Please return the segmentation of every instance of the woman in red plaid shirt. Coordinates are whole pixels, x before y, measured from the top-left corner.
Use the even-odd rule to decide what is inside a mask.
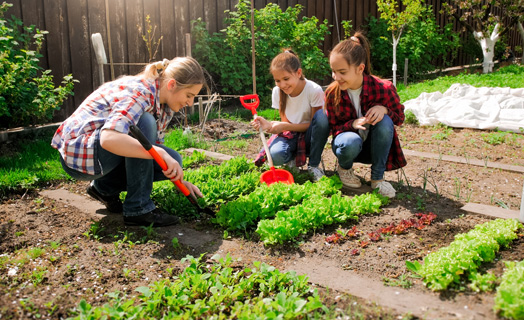
[[[51,145],[60,152],[62,167],[74,179],[92,181],[87,190],[88,194],[103,203],[110,212],[123,213],[125,225],[137,225],[158,227],[171,225],[178,222],[178,217],[171,215],[156,207],[150,197],[154,181],[170,179],[175,180],[183,179],[182,158],[178,152],[163,145],[164,131],[175,113],[187,105],[192,105],[195,97],[207,83],[205,71],[195,59],[188,57],[178,57],[171,60],[166,59],[147,65],[142,73],[132,76],[126,76],[104,84],[86,98],[73,114],[63,122],[54,135]],[[164,172],[135,138],[128,136],[130,125],[136,125],[153,144],[153,148],[159,153],[166,163],[167,168]],[[202,197],[200,190],[192,184],[182,180],[191,193]],[[128,191],[123,205],[118,196],[123,191]]]
[[[383,195],[391,198],[395,197],[395,190],[390,183],[384,180],[384,171],[397,169],[406,165],[406,160],[401,149],[399,140],[394,125],[401,125],[404,120],[404,107],[401,103],[395,88],[390,81],[383,80],[371,75],[370,54],[370,47],[367,38],[358,31],[355,35],[337,44],[330,54],[330,64],[334,81],[326,91],[326,100],[325,107],[333,139],[332,144],[332,149],[338,160],[337,171],[344,185],[353,188],[361,187],[361,179],[355,175],[352,168],[354,162],[371,164],[371,187]]]

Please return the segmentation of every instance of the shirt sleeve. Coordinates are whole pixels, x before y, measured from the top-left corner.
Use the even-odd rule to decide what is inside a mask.
[[[324,107],[325,102],[324,93],[321,86],[317,85],[319,84],[312,83],[313,87],[311,91],[310,92],[310,98],[309,96],[310,105],[312,108],[317,107]]]
[[[101,130],[110,129],[126,134],[129,132],[130,125],[137,124],[141,116],[150,103],[144,94],[138,92],[130,96],[126,97],[113,104],[111,108],[111,111],[101,129]]]
[[[280,94],[280,89],[276,86],[275,86],[272,91],[272,108],[279,110]]]

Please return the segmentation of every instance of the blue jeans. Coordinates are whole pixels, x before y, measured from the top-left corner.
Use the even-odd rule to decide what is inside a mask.
[[[338,134],[334,139],[332,145],[333,152],[337,158],[340,166],[344,169],[351,169],[354,162],[358,162],[362,163],[371,164],[371,180],[379,180],[383,179],[387,161],[394,134],[394,124],[388,115],[385,115],[383,119],[375,125],[369,127],[370,132],[364,143],[358,133],[348,131]]]
[[[309,166],[316,167],[320,164],[321,156],[329,136],[329,123],[327,117],[321,108],[314,115],[305,137],[306,145],[306,152],[309,156]],[[281,165],[294,159],[297,151],[298,136],[292,139],[287,139],[282,137],[278,137],[274,139],[269,148],[274,165]]]
[[[94,180],[94,186],[102,195],[109,196],[117,195],[123,191],[128,191],[123,206],[124,216],[135,216],[145,214],[155,209],[155,206],[150,197],[154,181],[167,180],[160,167],[154,160],[150,159],[128,158],[116,155],[104,149],[100,145],[100,139],[98,134],[96,141],[94,157],[95,165],[95,175],[91,175],[80,172],[67,167],[61,158],[63,169],[73,178],[79,180]],[[137,125],[148,139],[153,142],[157,140],[157,128],[155,118],[150,113],[144,113],[141,117]],[[154,144],[154,145],[162,148],[168,152],[175,160],[182,164],[182,158],[178,152],[162,145]]]

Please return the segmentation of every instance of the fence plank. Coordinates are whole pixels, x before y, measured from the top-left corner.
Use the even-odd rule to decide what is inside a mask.
[[[7,10],[5,15],[3,16],[6,18],[11,18],[11,15],[14,15],[15,17],[22,18],[21,0],[12,0],[8,2],[13,5]]]
[[[75,101],[83,101],[88,95],[90,90],[82,89],[85,87],[92,88],[91,64],[92,64],[89,30],[88,27],[87,4],[87,0],[67,0],[67,13],[69,17],[76,17],[68,19],[69,32],[70,36],[69,51],[74,54],[71,55],[71,63],[73,75],[80,82],[75,85]]]
[[[109,43],[109,33],[105,37],[105,43],[107,43],[106,50],[107,54],[109,54],[109,48],[111,45],[111,52],[113,63],[124,63],[129,62],[127,53],[128,51],[127,30],[125,22],[126,20],[126,13],[125,0],[104,0],[108,1],[109,13],[109,19],[111,43]],[[114,79],[125,74],[130,74],[129,66],[124,65],[113,66],[114,74]],[[108,55],[108,62],[110,58]]]
[[[316,0],[308,0],[307,5],[307,10],[306,8],[307,16],[310,17],[315,16],[321,20],[316,14]]]
[[[298,3],[298,4],[302,6],[302,9],[299,15],[299,19],[302,19],[302,17],[307,16],[307,0],[299,0]]]
[[[107,32],[106,19],[105,0],[91,0],[86,4],[88,5],[89,33],[89,41],[90,49],[92,53],[92,85],[91,83],[92,90],[100,85],[99,75],[100,71],[98,65],[96,61],[96,55],[94,52],[91,40],[91,35],[95,33],[99,33],[104,36]],[[109,78],[110,75],[104,72],[104,80]],[[98,10],[102,8],[105,10]],[[107,58],[107,51],[106,56]]]
[[[206,22],[207,30],[208,30],[210,34],[212,34],[218,31],[218,17],[223,15],[217,13],[217,4],[216,0],[211,0],[213,1],[204,1],[204,5],[203,9],[204,13],[203,16]]]
[[[333,0],[329,0],[331,1],[325,1],[324,8],[324,15],[325,19],[328,19],[328,25],[330,25],[331,26],[327,29],[331,32],[330,33],[331,36],[327,37],[325,37],[324,42],[324,52],[328,52],[332,47],[332,38],[337,36],[336,26],[334,26],[335,22],[333,6]]]
[[[175,19],[176,37],[177,41],[176,42],[177,54],[180,56],[186,56],[185,47],[185,34],[187,32],[189,25],[188,19],[189,15],[189,7],[188,0],[175,0]]]
[[[43,3],[42,0],[24,0],[24,5],[22,8],[23,21],[25,25],[33,25],[37,28],[41,30],[46,30],[45,27],[43,7]],[[41,52],[40,52],[43,56],[42,60],[40,65],[45,69],[49,69],[49,66],[47,62],[47,43],[44,41]]]
[[[150,22],[152,42],[150,47],[147,45],[145,45],[146,49],[146,60],[142,62],[151,62],[155,61],[162,60],[163,56],[162,48],[158,42],[158,40],[162,34],[161,35],[160,20],[160,15],[159,0],[147,0],[143,1],[144,15],[143,14],[144,24],[144,28],[142,34],[147,36],[148,26],[146,21],[146,17],[149,16]]]
[[[66,5],[66,0],[44,0],[45,16],[45,24],[47,29],[55,31],[49,33],[46,37],[48,56],[47,62],[51,69],[55,85],[59,85],[65,75],[73,73],[69,57],[69,37],[68,17]],[[74,96],[68,98],[59,111],[55,112],[54,121],[64,120],[68,115],[73,113],[77,104]]]
[[[177,56],[176,44],[177,40],[176,35],[175,12],[174,2],[171,0],[159,0],[160,20],[160,31],[159,35],[164,36],[161,42],[162,54],[159,58],[164,58],[171,59]]]
[[[145,18],[142,4],[142,0],[125,0],[126,16],[126,37],[128,45],[127,55],[129,63],[143,63],[148,61],[146,54],[147,51],[146,46],[142,38],[145,28]],[[136,74],[141,70],[141,66],[136,66],[130,65],[129,68],[130,74]]]
[[[356,17],[356,1],[359,1],[357,0],[350,0],[346,2],[348,2],[347,13],[347,18],[352,21],[353,28],[354,30],[358,30],[360,26],[360,25],[357,24]]]
[[[227,0],[217,0],[217,11],[220,17],[221,15],[222,17],[223,18],[219,18],[218,21],[217,26],[218,24],[218,30],[221,30],[225,28],[224,17],[225,19],[226,15],[224,12],[225,10],[229,10],[229,1]]]

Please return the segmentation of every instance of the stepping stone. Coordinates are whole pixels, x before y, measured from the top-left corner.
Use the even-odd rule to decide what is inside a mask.
[[[287,262],[284,271],[294,271],[298,274],[307,275],[309,282],[330,289],[339,291],[374,302],[381,306],[393,309],[403,314],[408,313],[422,319],[434,319],[441,318],[445,314],[450,315],[445,319],[497,319],[492,310],[494,300],[490,299],[485,300],[481,299],[473,305],[466,305],[466,300],[462,301],[460,297],[445,299],[438,294],[430,291],[410,290],[397,287],[387,287],[380,281],[374,280],[358,274],[354,271],[342,269],[337,262],[317,257],[309,257],[305,256],[292,259]]]
[[[212,158],[223,161],[232,160],[230,159],[235,158],[232,156],[223,154],[210,151],[201,149],[192,148],[188,148],[183,150],[184,152],[192,154],[194,151],[203,152],[204,152],[205,155]]]
[[[486,205],[482,204],[471,203],[467,203],[466,205],[461,208],[461,210],[467,211],[472,213],[484,215],[496,218],[503,218],[508,219],[512,218],[519,219],[520,211],[506,209],[495,206]]]

